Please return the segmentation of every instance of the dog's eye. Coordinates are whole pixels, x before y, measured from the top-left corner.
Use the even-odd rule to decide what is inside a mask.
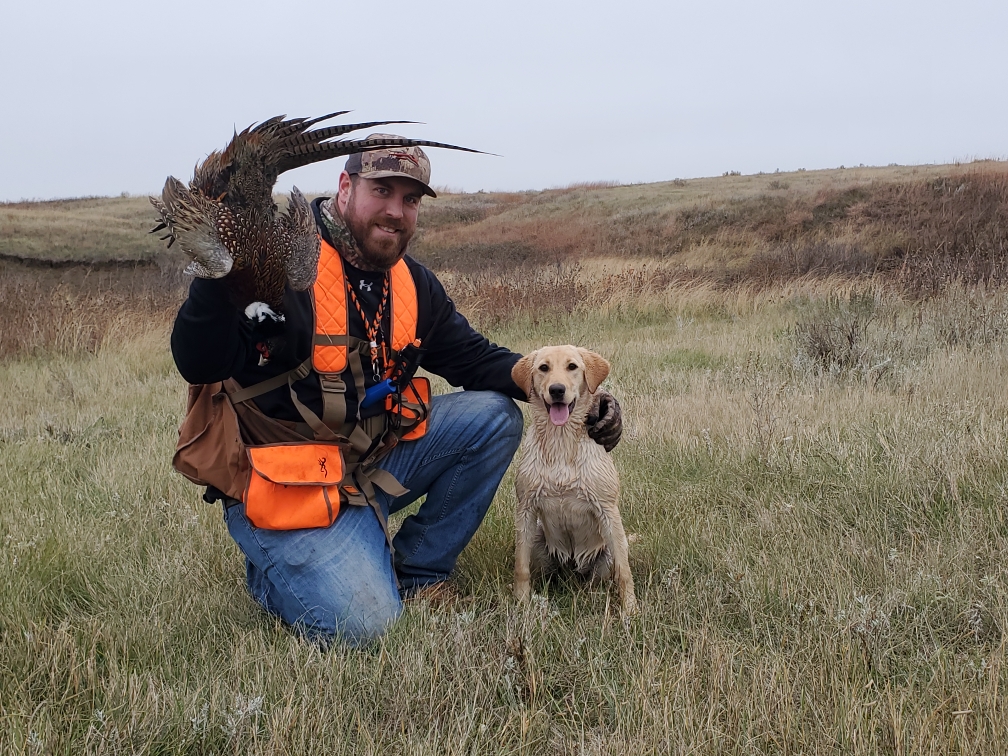
[[[546,363],[539,365],[538,369],[542,372],[547,372],[549,371],[549,367]]]
[[[578,366],[575,363],[571,362],[566,368],[570,371],[576,370]]]

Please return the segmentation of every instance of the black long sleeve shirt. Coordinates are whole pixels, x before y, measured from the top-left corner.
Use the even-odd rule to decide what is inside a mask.
[[[310,291],[285,290],[284,300],[286,345],[262,367],[254,333],[249,320],[230,301],[223,280],[193,279],[188,296],[176,317],[171,338],[172,354],[179,372],[189,383],[202,384],[233,378],[245,388],[297,367],[311,355],[314,324]],[[428,371],[446,379],[451,385],[470,390],[494,390],[523,401],[526,395],[511,379],[511,369],[521,356],[494,344],[475,330],[457,310],[434,273],[407,255],[405,259],[416,285],[418,313],[417,334],[425,351],[421,365]],[[346,274],[368,319],[374,317],[379,304],[384,273],[363,272],[343,261]],[[302,420],[291,399],[286,385],[255,398],[256,405],[270,417],[298,422]],[[299,399],[320,416],[322,405],[318,376],[314,371],[294,385]],[[352,305],[347,329],[354,338],[365,339],[364,323]],[[346,395],[348,417],[353,416],[358,399],[351,382]],[[312,203],[321,235],[331,244],[328,233],[318,218],[318,200]],[[391,329],[385,316],[380,332],[387,344]],[[373,385],[372,371],[365,365],[365,386]],[[378,404],[364,415],[380,412]]]

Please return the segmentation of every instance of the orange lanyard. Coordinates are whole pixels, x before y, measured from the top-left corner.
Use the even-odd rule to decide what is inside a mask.
[[[388,300],[390,275],[386,274],[383,285],[381,299],[374,320],[369,322],[360,304],[356,294],[349,280],[346,278],[346,285],[352,300],[363,322],[370,348],[370,354],[374,379],[377,383],[381,378],[381,367],[379,363],[379,351],[378,336],[385,307]]]

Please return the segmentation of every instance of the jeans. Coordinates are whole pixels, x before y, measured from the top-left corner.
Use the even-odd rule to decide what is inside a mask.
[[[395,573],[383,529],[371,507],[343,506],[331,527],[283,531],[258,529],[248,521],[242,503],[227,499],[225,517],[230,534],[245,555],[248,589],[260,606],[309,637],[324,641],[337,637],[353,646],[380,637],[403,610],[395,576],[405,590],[420,588],[446,579],[488,510],[498,486],[521,439],[522,414],[511,399],[499,393],[466,391],[433,397],[426,436],[414,441],[402,442],[378,465],[396,477],[410,493],[394,499],[379,491],[380,502],[387,515],[403,509],[424,494],[428,496],[417,512],[405,519],[395,537]]]

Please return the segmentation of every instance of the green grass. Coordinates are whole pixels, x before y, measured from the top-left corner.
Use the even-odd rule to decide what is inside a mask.
[[[74,261],[101,262],[118,261],[143,262],[167,259],[164,244],[156,236],[147,233],[155,224],[156,215],[146,197],[106,198],[96,197],[42,202],[0,203],[0,256],[51,261]]]
[[[1008,341],[995,327],[1008,310],[999,293],[955,293],[922,305],[879,291],[864,350],[892,361],[883,381],[854,370],[832,372],[807,354],[798,323],[834,323],[857,297],[811,285],[756,294],[682,289],[546,317],[521,317],[490,328],[491,338],[521,351],[543,344],[571,342],[595,349],[613,361],[609,386],[625,407],[625,436],[614,455],[623,483],[622,505],[642,614],[624,624],[611,594],[561,580],[538,588],[541,597],[523,609],[510,599],[514,496],[510,474],[453,578],[468,601],[447,609],[417,605],[371,650],[316,649],[266,617],[245,593],[242,560],[216,509],[168,467],[186,388],[173,369],[163,328],[156,324],[88,351],[9,358],[0,367],[0,751],[15,753],[559,753],[1000,753],[1007,738],[1004,629],[1008,620],[1008,399],[1003,390]]]

